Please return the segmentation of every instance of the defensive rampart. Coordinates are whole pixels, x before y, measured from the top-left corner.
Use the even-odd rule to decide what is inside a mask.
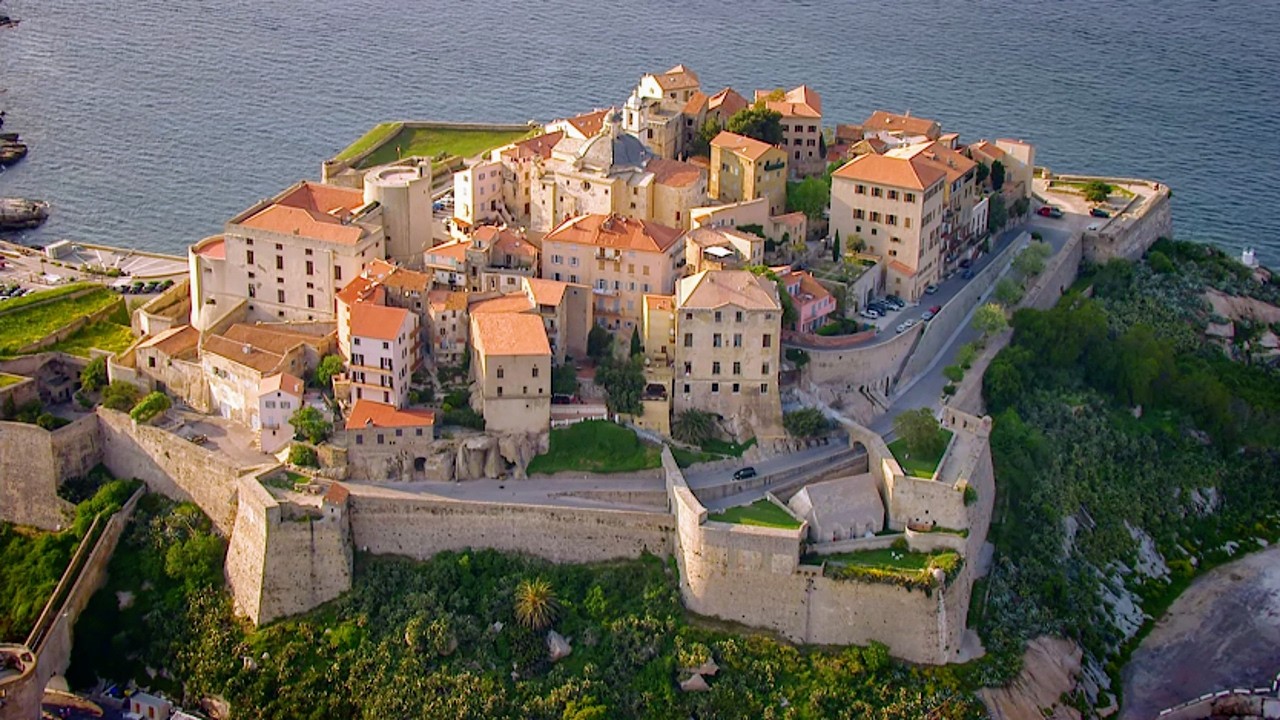
[[[1084,234],[1084,257],[1092,262],[1101,263],[1112,258],[1118,257],[1132,260],[1141,256],[1160,237],[1173,237],[1173,228],[1171,204],[1171,191],[1167,186],[1149,181],[1111,178],[1099,178],[1113,184],[1142,184],[1151,189],[1134,196],[1123,210],[1099,226],[1097,230],[1087,230]],[[1088,181],[1096,178],[1080,176],[1055,176],[1055,179]]]
[[[352,576],[352,550],[346,505],[341,492],[331,494],[314,507],[278,500],[254,477],[244,477],[238,480],[239,495],[237,512],[226,561],[226,575],[238,610],[256,624],[264,624],[278,618],[306,611],[334,598],[350,589]]]
[[[49,431],[32,424],[13,422],[0,422],[0,520],[50,530],[60,530],[72,515],[74,507],[57,496],[57,488],[66,478],[86,475],[100,460],[102,443],[96,417],[88,414],[57,430]]]
[[[127,414],[99,407],[98,414],[102,435],[102,461],[116,477],[141,479],[153,491],[174,499],[195,502],[211,519],[221,533],[230,535],[234,526],[237,479],[251,468],[242,468],[228,457],[201,447],[157,427],[136,424]]]

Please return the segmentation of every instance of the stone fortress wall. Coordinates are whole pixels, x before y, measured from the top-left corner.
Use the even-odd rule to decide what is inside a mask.
[[[32,424],[15,422],[0,422],[0,521],[35,527],[46,530],[59,530],[67,524],[75,508],[57,495],[57,489],[64,479],[86,475],[100,460],[102,445],[96,415],[86,415],[57,430],[49,431]]]
[[[1098,226],[1097,230],[1086,230],[1083,234],[1085,259],[1099,264],[1113,258],[1137,259],[1160,237],[1173,238],[1171,190],[1168,186],[1148,180],[1123,178],[1064,175],[1055,175],[1053,180],[1079,181],[1100,180],[1115,185],[1137,185],[1145,187],[1120,211]]]

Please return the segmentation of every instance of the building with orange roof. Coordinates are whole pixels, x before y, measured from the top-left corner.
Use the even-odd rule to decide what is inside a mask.
[[[550,158],[533,168],[530,210],[530,231],[535,234],[544,233],[570,217],[589,213],[614,214],[645,220],[653,220],[676,227],[687,228],[691,209],[705,203],[707,187],[705,170],[694,164],[657,156],[634,135],[623,132],[618,115],[606,117],[599,133],[583,140],[566,135],[552,150]]]
[[[427,348],[437,366],[453,366],[459,364],[466,349],[469,333],[468,296],[467,292],[438,289],[429,291],[427,295],[428,305],[426,320]]]
[[[744,270],[704,271],[680,280],[675,297],[675,325],[673,413],[696,409],[718,415],[724,427],[738,440],[781,435],[781,412],[778,376],[781,358],[782,307],[775,282]]]
[[[683,109],[684,121],[684,147],[688,153],[695,153],[699,151],[695,146],[704,126],[710,121],[719,129],[724,129],[731,117],[749,106],[748,101],[729,86],[712,95],[708,96],[700,92],[696,93]],[[702,148],[701,152],[709,152],[709,148]]]
[[[299,378],[316,366],[320,357],[333,351],[335,343],[333,332],[314,334],[282,326],[236,323],[216,333],[206,333],[202,336],[199,353],[200,384],[190,383],[185,388],[168,385],[166,389],[181,396],[192,407],[202,412],[217,414],[247,427],[256,429],[261,426],[259,401],[264,379],[281,373]]]
[[[484,225],[473,229],[466,252],[466,272],[468,289],[474,292],[513,292],[519,289],[524,278],[536,273],[538,266],[539,249],[523,232],[503,226]]]
[[[540,434],[550,429],[550,412],[552,352],[542,320],[537,315],[509,312],[471,313],[472,376],[479,391],[472,398],[478,397],[487,430],[496,433],[515,433]]]
[[[1029,198],[1032,192],[1032,180],[1034,175],[1035,157],[1035,146],[1021,140],[999,139],[994,142],[983,140],[969,145],[965,151],[972,159],[990,167],[998,160],[1005,168],[1005,183],[1000,190],[1009,205],[1022,198]]]
[[[763,102],[766,108],[782,115],[781,122],[783,134],[782,148],[788,155],[788,164],[791,174],[798,177],[822,173],[826,169],[825,148],[822,133],[822,107],[820,94],[806,85],[801,85],[788,91],[756,90],[755,97],[756,102]]]
[[[946,179],[943,190],[943,212],[941,229],[944,245],[944,261],[954,261],[974,247],[977,239],[985,234],[985,221],[981,230],[975,234],[972,220],[975,207],[982,198],[976,181],[977,173],[977,163],[962,153],[939,141],[919,146],[915,157],[945,173]]]
[[[624,104],[622,126],[628,132],[639,138],[649,150],[659,157],[670,159],[678,158],[685,153],[685,109],[700,93],[698,76],[684,65],[677,65],[662,73],[651,73],[643,76]]]
[[[888,150],[885,154],[866,154],[852,160],[833,173],[830,225],[833,234],[838,233],[845,250],[861,244],[867,253],[884,259],[886,267],[886,291],[910,300],[916,300],[927,286],[940,278],[945,250],[942,230],[948,174],[948,169],[923,154],[931,142]]]
[[[495,159],[480,159],[453,174],[454,217],[469,226],[501,220],[506,210],[504,195],[505,180],[503,163]]]
[[[505,167],[506,177],[503,186],[503,199],[507,210],[518,225],[528,226],[531,221],[532,190],[535,179],[535,167],[550,159],[553,147],[567,134],[562,130],[543,133],[535,137],[512,144],[494,151],[493,156]]]
[[[432,410],[417,408],[399,408],[367,399],[355,400],[348,411],[342,431],[335,440],[345,446],[350,477],[375,482],[402,482],[440,478],[425,474],[429,459],[438,457],[439,453],[432,453],[432,445],[435,438],[435,414]]]
[[[580,140],[585,140],[599,133],[603,126],[606,117],[616,111],[612,108],[603,108],[568,118],[557,120],[547,124],[544,129],[547,134],[562,133],[564,137],[574,138]]]
[[[675,343],[675,310],[674,295],[646,294],[643,298],[643,330],[641,334],[645,356],[651,363],[663,366],[669,365],[674,361]]]
[[[756,199],[695,208],[691,214],[693,228],[741,228],[745,226],[759,226],[766,239],[783,244],[807,237],[808,231],[808,219],[803,213],[787,213],[779,215],[771,215],[769,211],[768,199],[762,197]]]
[[[756,199],[762,197],[767,199],[770,215],[781,215],[785,210],[787,171],[787,154],[780,148],[758,140],[724,130],[711,141],[710,177],[708,191],[710,197],[723,203],[731,203]]]
[[[651,222],[613,215],[593,214],[572,218],[561,224],[543,238],[542,257],[542,278],[584,285],[592,289],[594,296],[593,314],[596,322],[613,331],[625,340],[642,323],[642,296],[647,293],[668,294],[673,293],[676,279],[682,274],[684,263],[682,234],[678,229]]]
[[[264,378],[259,382],[258,398],[258,412],[251,422],[251,428],[255,431],[260,449],[267,453],[275,453],[291,441],[294,435],[294,429],[289,421],[292,414],[303,406],[304,384],[300,378],[287,373],[275,373]]]
[[[581,358],[587,355],[587,339],[594,321],[592,292],[588,286],[538,278],[523,278],[520,288],[513,292],[496,296],[489,293],[471,303],[467,309],[468,314],[517,313],[535,314],[542,318],[553,357],[557,364],[563,364],[568,357]]]
[[[863,138],[875,137],[894,147],[940,139],[942,132],[941,124],[933,120],[912,116],[909,112],[898,114],[876,109],[862,125]]]
[[[334,320],[336,291],[359,274],[367,259],[386,257],[382,210],[378,203],[368,203],[360,190],[302,181],[238,214],[226,224],[223,234],[200,241],[189,249],[192,322],[199,329],[206,329],[244,300],[250,321]]]
[[[466,255],[468,243],[462,239],[455,239],[427,249],[423,256],[424,271],[432,275],[436,287],[458,288],[462,289],[466,288]]]
[[[787,268],[778,274],[784,287],[791,298],[796,311],[796,319],[788,329],[804,333],[813,333],[828,322],[829,316],[837,310],[836,298],[807,271],[798,271]]]
[[[762,264],[764,257],[764,238],[752,233],[743,232],[730,226],[694,228],[685,233],[685,253],[687,272],[694,273],[711,269],[738,269],[751,265]]]
[[[352,400],[369,399],[399,408],[408,404],[408,392],[412,373],[418,362],[418,316],[404,308],[392,307],[366,302],[357,302],[350,307],[345,328],[340,328],[339,343],[341,353],[347,364],[347,374]]]

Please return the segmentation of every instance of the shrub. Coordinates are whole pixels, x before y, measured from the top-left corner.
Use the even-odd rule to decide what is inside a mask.
[[[313,375],[313,379],[315,386],[324,389],[329,389],[332,385],[332,378],[337,375],[343,372],[344,368],[341,356],[330,354],[321,359]]]
[[[715,420],[711,413],[699,410],[691,409],[678,414],[672,424],[672,436],[676,439],[691,445],[701,445],[715,436]]]
[[[167,410],[171,407],[171,402],[167,395],[159,391],[155,391],[150,393],[134,406],[130,413],[130,418],[139,423],[146,423]]]
[[[92,359],[80,373],[80,380],[83,389],[89,392],[94,392],[108,384],[107,363],[106,356],[99,356]]]
[[[783,425],[787,432],[796,437],[811,437],[818,436],[826,432],[830,426],[829,420],[817,408],[806,408],[792,412],[785,413],[783,417]]]
[[[907,541],[903,538],[899,538],[894,540],[890,547],[894,550],[901,551],[908,551],[909,547]]]
[[[553,394],[564,395],[572,395],[577,393],[578,389],[578,383],[575,370],[573,366],[569,364],[553,366],[552,373],[552,390]]]
[[[972,505],[978,501],[978,495],[976,489],[970,485],[966,485],[964,492],[964,502],[966,506]]]
[[[800,348],[788,348],[785,353],[786,359],[795,363],[798,368],[801,368],[808,364],[811,358],[808,352]]]
[[[450,425],[480,430],[484,430],[485,424],[484,417],[468,406],[465,406],[460,408],[447,410],[443,411],[442,425]]]
[[[313,443],[319,443],[325,441],[329,436],[333,428],[332,423],[328,421],[320,411],[310,406],[304,406],[293,413],[289,419],[290,424],[295,428],[295,439],[307,441]]]
[[[943,375],[949,380],[954,383],[959,383],[964,377],[964,369],[957,365],[951,365],[944,368]]]
[[[953,396],[957,391],[957,387],[953,384],[949,383],[943,387],[943,394],[947,396]]]
[[[117,380],[110,383],[103,392],[103,405],[108,408],[123,412],[129,412],[137,403],[140,392],[138,388],[132,384],[124,381]]]
[[[961,367],[966,370],[970,368],[978,353],[978,349],[975,343],[966,343],[958,349],[956,357],[956,363]]]
[[[1148,254],[1147,259],[1148,263],[1153,271],[1162,274],[1167,274],[1175,272],[1176,267],[1170,258],[1162,252],[1154,250]]]
[[[296,443],[291,445],[288,456],[288,462],[293,465],[301,467],[319,467],[318,455],[315,449],[306,445]]]
[[[1091,180],[1082,187],[1081,191],[1086,200],[1096,203],[1106,202],[1114,189],[1111,185],[1100,180]]]
[[[540,577],[530,580],[522,580],[517,587],[515,594],[515,616],[522,626],[535,631],[545,629],[553,623],[558,611],[559,604],[555,593],[549,581]]]
[[[940,455],[945,447],[946,437],[940,431],[940,425],[930,408],[923,407],[902,412],[894,419],[893,426],[897,435],[905,441],[910,452],[917,455]]]

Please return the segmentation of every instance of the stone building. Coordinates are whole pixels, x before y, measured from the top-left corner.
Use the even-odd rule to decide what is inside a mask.
[[[467,310],[468,297],[466,292],[447,290],[431,290],[428,294],[428,311],[426,323],[426,332],[428,340],[425,346],[437,365],[458,365],[462,360],[463,354],[467,348],[469,321]]]
[[[883,110],[877,110],[861,125],[862,139],[873,139],[886,145],[887,149],[937,140],[941,137],[942,131],[941,124],[936,121],[911,115],[910,112],[902,114],[891,113]]]
[[[709,195],[724,204],[764,198],[768,200],[769,215],[781,215],[785,209],[787,170],[787,155],[783,150],[758,140],[724,131],[711,141]]]
[[[781,409],[777,375],[780,365],[782,309],[775,282],[742,270],[704,271],[679,281],[675,307],[675,368],[673,409],[676,414],[693,408],[719,415],[727,428],[738,440],[781,431]]]
[[[764,238],[754,234],[737,230],[730,226],[719,227],[697,227],[685,233],[685,255],[689,273],[695,273],[705,270],[739,269],[752,265],[762,264],[764,259]]]
[[[346,449],[348,470],[351,477],[372,481],[408,481],[414,479],[415,474],[423,472],[428,458],[434,454],[432,446],[435,439],[435,414],[431,410],[416,408],[396,408],[390,405],[366,399],[360,399],[355,401],[347,415],[341,440]]]
[[[472,232],[465,254],[465,261],[468,289],[473,292],[513,292],[521,287],[523,279],[534,275],[538,267],[538,248],[525,237],[524,233],[502,226],[485,225],[477,228]]]
[[[798,516],[808,523],[808,538],[811,542],[824,543],[872,536],[884,529],[885,507],[879,492],[876,478],[871,473],[808,484],[788,500],[788,506]]]
[[[277,373],[266,377],[260,382],[258,397],[258,413],[255,424],[252,428],[257,433],[259,446],[264,453],[275,453],[292,440],[295,431],[290,422],[291,415],[303,406],[304,383],[300,378],[286,373]]]
[[[495,150],[491,156],[503,165],[503,200],[510,215],[516,224],[528,227],[531,221],[532,188],[536,180],[536,166],[550,159],[552,149],[566,134],[562,130],[542,134]]]
[[[390,307],[368,302],[357,302],[350,307],[345,328],[340,334],[340,350],[347,365],[347,376],[350,381],[353,399],[358,400],[366,398],[401,409],[408,403],[408,391],[412,372],[418,363],[417,347],[419,336],[417,315],[403,308]]]
[[[481,160],[453,174],[454,206],[454,217],[464,223],[469,227],[473,227],[483,222],[505,220],[504,179],[504,166],[498,160]]]
[[[384,230],[386,257],[399,264],[416,267],[421,261],[423,251],[434,243],[434,222],[431,192],[433,181],[430,160],[418,158],[371,169],[364,176],[363,195],[366,202],[377,202],[381,208]]]
[[[587,353],[587,338],[594,323],[592,291],[587,286],[537,278],[523,278],[521,286],[515,291],[504,295],[482,299],[469,306],[467,311],[470,315],[500,313],[518,313],[533,314],[541,317],[554,360],[558,364],[563,364],[567,357],[584,358]]]
[[[684,108],[699,91],[699,79],[694,72],[683,65],[678,65],[660,74],[648,74],[644,75],[625,103],[622,120],[623,128],[640,139],[649,150],[659,157],[673,159],[680,157],[685,151],[685,121]]]
[[[755,101],[762,102],[767,109],[780,113],[783,136],[782,148],[788,154],[788,165],[792,175],[798,177],[820,174],[825,170],[824,143],[822,137],[822,114],[821,97],[816,91],[804,84],[784,93],[780,91],[756,90]]]
[[[908,300],[919,299],[926,286],[939,280],[942,270],[942,230],[947,172],[922,154],[926,144],[888,150],[885,154],[866,154],[853,159],[833,174],[830,219],[831,233],[839,233],[843,247],[854,248],[861,242],[868,253],[886,260],[886,290]]]
[[[250,320],[334,320],[334,294],[360,272],[369,260],[386,258],[382,208],[376,203],[367,202],[360,190],[300,181],[273,198],[260,202],[229,220],[222,234],[208,237],[189,248],[192,324],[203,331],[242,300],[246,301]]]
[[[258,325],[234,324],[221,334],[206,334],[202,341],[200,356],[201,370],[208,383],[208,406],[197,405],[194,398],[186,398],[197,410],[217,414],[250,428],[262,425],[258,416],[260,391],[264,378],[283,372],[298,377],[315,368],[320,357],[334,351],[334,334],[309,334],[282,327]]]
[[[514,433],[541,434],[550,428],[551,370],[552,351],[541,318],[532,314],[497,312],[471,314],[472,374],[477,386],[479,403],[472,401],[484,415],[486,431],[498,434]]]
[[[642,338],[645,357],[653,364],[661,366],[668,366],[674,361],[675,347],[675,303],[673,295],[644,295],[643,329]]]
[[[710,120],[720,129],[724,129],[731,117],[735,114],[747,108],[749,104],[745,98],[731,88],[726,88],[710,96],[695,91],[683,109],[685,130],[684,147],[688,153],[694,153],[694,146],[703,126]]]
[[[656,223],[612,215],[593,214],[571,218],[543,238],[542,257],[542,278],[589,286],[594,292],[594,316],[597,323],[615,332],[625,341],[641,322],[643,294],[673,294],[676,279],[681,276],[685,265],[682,236],[679,230]]]

